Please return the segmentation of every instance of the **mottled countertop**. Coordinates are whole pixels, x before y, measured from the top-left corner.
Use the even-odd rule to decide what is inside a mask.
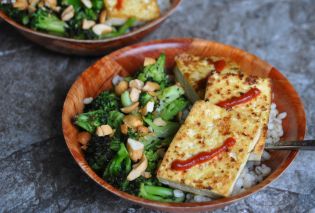
[[[151,211],[121,199],[101,188],[88,178],[79,168],[70,155],[65,145],[61,129],[61,112],[64,99],[69,88],[79,74],[98,59],[96,58],[66,56],[49,51],[31,43],[25,39],[11,27],[1,21],[0,23],[0,135],[0,212],[147,212]],[[214,40],[233,45],[255,54],[269,62],[283,72],[293,84],[303,99],[308,121],[307,138],[315,138],[315,0],[224,0],[199,0],[195,1],[183,0],[183,3],[175,14],[150,36],[144,40],[173,37],[197,37]],[[272,185],[258,193],[216,212],[315,212],[315,153],[305,151],[300,153],[288,170]]]

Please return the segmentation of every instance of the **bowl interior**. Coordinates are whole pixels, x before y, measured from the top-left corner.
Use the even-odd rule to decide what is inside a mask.
[[[111,88],[111,79],[118,74],[124,76],[131,75],[137,71],[142,65],[144,57],[158,57],[160,53],[165,53],[167,57],[167,68],[172,69],[174,65],[174,58],[178,53],[186,52],[202,56],[221,56],[229,58],[239,63],[244,72],[257,75],[264,77],[269,76],[272,80],[274,97],[273,101],[276,103],[279,110],[289,113],[283,122],[284,133],[283,140],[296,139],[303,139],[305,132],[305,115],[302,103],[297,93],[287,79],[276,69],[264,61],[255,56],[233,47],[214,42],[197,39],[167,39],[141,43],[118,50],[101,59],[83,73],[75,82],[72,86],[66,98],[64,105],[62,119],[64,136],[69,149],[75,159],[82,169],[95,181],[103,187],[121,197],[145,206],[170,211],[180,211],[178,210],[193,211],[208,210],[218,208],[245,197],[261,189],[280,176],[293,160],[297,153],[296,151],[277,151],[271,152],[271,159],[265,163],[272,168],[272,173],[263,181],[259,184],[240,194],[230,197],[202,203],[161,203],[142,199],[117,190],[95,174],[85,160],[79,144],[77,138],[78,131],[71,121],[74,116],[82,111],[84,106],[82,100],[86,97],[96,97],[100,92]]]

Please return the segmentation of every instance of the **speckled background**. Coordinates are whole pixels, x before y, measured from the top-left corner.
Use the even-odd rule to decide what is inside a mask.
[[[0,104],[1,108],[0,119],[0,186],[0,212],[144,212],[152,211],[122,200],[99,187],[84,174],[74,162],[65,146],[61,130],[61,113],[63,101],[69,88],[77,76],[98,58],[67,56],[48,51],[29,42],[5,23],[0,22]],[[175,14],[154,33],[144,40],[173,37],[197,37],[214,40],[233,45],[253,53],[266,60],[279,69],[289,78],[303,99],[308,118],[308,127],[307,138],[315,138],[315,0],[203,0],[190,1],[183,0],[183,3]],[[299,154],[295,161],[280,179],[264,190],[244,200],[215,212],[315,212],[315,153],[304,151]]]

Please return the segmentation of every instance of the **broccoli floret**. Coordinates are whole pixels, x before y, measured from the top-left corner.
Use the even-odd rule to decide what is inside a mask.
[[[156,135],[157,137],[162,138],[173,137],[174,135],[177,131],[180,125],[179,124],[179,123],[174,122],[166,121],[166,125],[164,126],[157,126],[157,125],[153,123],[153,121],[147,118],[144,118],[144,121],[149,125],[152,130]]]
[[[120,145],[122,140],[117,136],[113,137],[112,137],[110,141],[110,149],[112,149],[112,150],[117,152],[120,148]]]
[[[161,88],[164,88],[168,83],[168,79],[167,75],[165,71],[165,63],[166,59],[165,54],[161,54],[157,60],[155,64],[149,65],[145,67],[144,68],[138,75],[137,78],[138,79],[144,82],[148,81],[152,81],[156,82],[160,84]]]
[[[170,188],[160,186],[148,185],[144,184],[146,183],[141,183],[140,187],[140,191],[138,195],[139,196],[146,199],[155,201],[164,202],[182,202],[186,199],[185,198],[184,196],[180,197],[175,197],[174,194],[174,190]]]
[[[135,140],[138,140],[139,136],[139,133],[135,130],[131,128],[128,128],[128,134],[127,132],[128,138],[131,138]]]
[[[153,100],[153,97],[149,94],[145,92],[142,92],[139,97],[139,102],[141,106],[145,106],[149,101]]]
[[[50,33],[60,35],[64,35],[66,30],[67,24],[63,21],[53,14],[47,11],[40,9],[39,9],[31,16],[33,17],[31,25],[35,29],[46,31]]]
[[[107,112],[108,113],[115,110],[119,111],[120,106],[119,103],[119,99],[115,94],[115,93],[107,91],[104,91],[95,98],[91,104],[87,105],[85,110],[87,111],[94,110],[99,110],[101,109]]]
[[[146,171],[150,172],[152,174],[153,172],[154,174],[156,170],[158,165],[159,156],[157,152],[152,150],[152,149],[144,152],[144,153],[148,161],[148,165]]]
[[[104,137],[102,137],[92,136],[92,137],[88,144],[87,149],[85,152],[85,158],[88,163],[91,167],[97,174],[102,175],[103,171],[104,171],[106,166],[112,157],[113,157],[114,153],[109,147],[110,143],[110,139],[108,136]]]
[[[110,111],[107,120],[107,124],[111,126],[113,128],[118,129],[122,123],[123,122],[124,114],[118,111]]]
[[[126,175],[131,169],[131,160],[129,157],[128,151],[123,143],[120,143],[119,150],[118,150],[116,155],[115,156],[110,162],[107,166],[104,172],[103,177],[107,179],[108,180],[115,180],[115,176],[119,176],[117,175],[122,174]]]
[[[161,91],[160,92],[158,96],[159,101],[159,105],[157,109],[157,112],[161,112],[164,108],[165,106],[174,101],[184,94],[184,91],[182,87],[178,85],[173,85],[171,86],[166,88]]]
[[[161,116],[163,120],[172,120],[177,114],[185,109],[188,105],[188,101],[184,98],[179,98],[177,99],[165,106],[161,112],[160,116]]]
[[[101,110],[95,110],[97,111],[92,111],[80,114],[75,117],[75,124],[85,130],[91,133],[94,133],[97,127],[101,126],[101,125],[106,123],[106,117],[107,113],[105,111]]]

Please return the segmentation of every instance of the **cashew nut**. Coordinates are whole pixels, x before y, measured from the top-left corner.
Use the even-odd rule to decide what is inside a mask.
[[[142,89],[143,91],[152,92],[153,92],[160,89],[160,85],[158,83],[152,82],[148,81],[150,82],[146,82],[146,83]]]
[[[128,127],[132,128],[136,128],[143,125],[143,121],[142,120],[139,116],[133,115],[126,115],[123,120],[123,121]]]
[[[135,80],[131,80],[129,83],[129,86],[132,88],[140,89],[141,90],[143,88],[144,84],[144,82],[138,79],[134,79]]]
[[[144,66],[148,66],[149,65],[157,63],[155,62],[157,61],[153,58],[149,57],[145,57],[144,62]]]
[[[112,126],[106,125],[101,125],[101,126],[97,128],[96,133],[99,137],[110,135],[114,132],[112,128],[110,127]]]
[[[112,27],[105,24],[98,24],[94,25],[92,29],[95,34],[98,35],[106,34],[112,32],[113,28]]]
[[[129,155],[131,159],[132,160],[136,162],[136,161],[140,160],[143,154],[144,148],[144,147],[143,143],[140,142],[130,138],[128,138],[127,143],[127,148]]]
[[[141,176],[145,171],[148,165],[148,163],[147,159],[145,155],[143,155],[140,162],[135,166],[128,175],[127,178],[128,181],[132,181]]]
[[[72,5],[71,5],[67,7],[63,12],[61,16],[61,18],[63,21],[67,21],[73,18],[74,16],[74,9]]]
[[[91,138],[91,134],[87,132],[81,132],[79,133],[77,139],[78,137],[78,142],[82,145],[87,145],[87,144]]]
[[[99,19],[100,24],[101,23],[105,23],[107,16],[107,10],[105,9],[103,10],[102,11],[100,14]]]
[[[122,124],[120,127],[121,132],[126,135],[127,133],[128,135],[128,126],[126,124]]]
[[[153,112],[154,108],[154,102],[153,101],[149,101],[144,107],[143,109],[142,107],[141,114],[145,116],[148,112],[149,113]]]
[[[95,21],[91,20],[83,19],[82,25],[82,29],[87,30],[94,26],[95,25]]]
[[[125,113],[129,113],[137,109],[139,105],[139,102],[136,102],[131,105],[123,108],[121,108],[121,111]]]
[[[28,7],[28,1],[26,0],[17,0],[13,3],[13,7],[19,10],[26,10]]]
[[[132,88],[130,92],[130,98],[132,102],[137,102],[139,99],[139,95],[140,97],[141,90],[140,90],[136,88]]]
[[[124,81],[120,81],[115,87],[115,92],[117,95],[121,95],[122,93],[128,89],[128,82],[123,80]]]
[[[137,129],[139,133],[145,134],[149,132],[149,131],[148,127],[144,126],[139,126]]]
[[[89,0],[81,0],[81,1],[85,7],[90,8],[92,8],[92,2]]]

